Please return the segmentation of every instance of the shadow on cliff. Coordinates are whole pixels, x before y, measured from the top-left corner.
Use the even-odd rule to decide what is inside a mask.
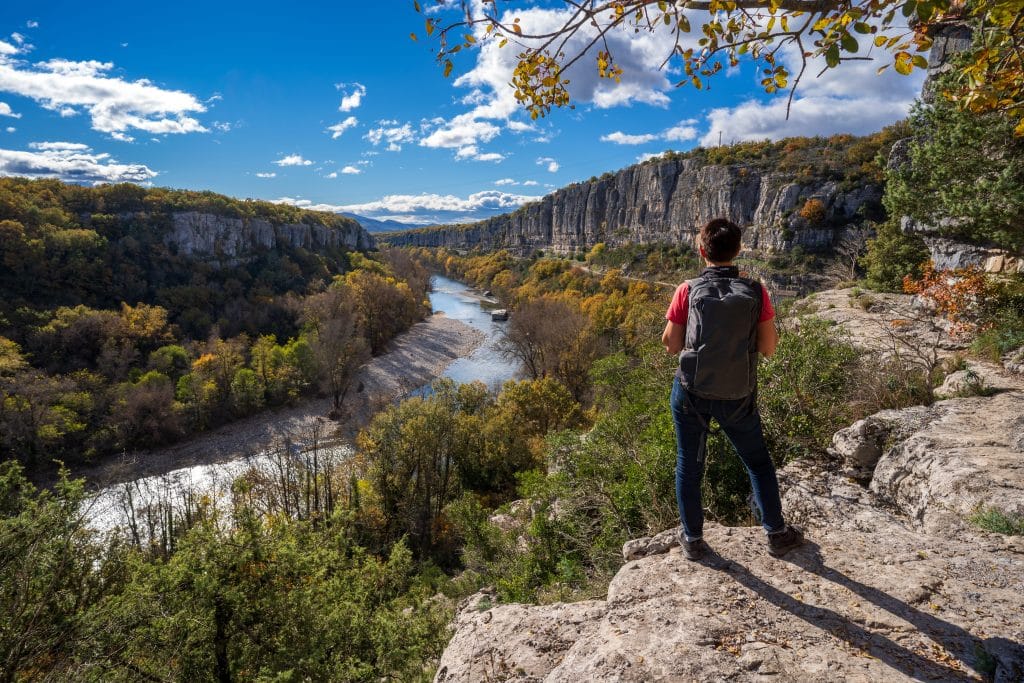
[[[946,664],[911,650],[879,633],[868,629],[834,610],[805,603],[765,582],[740,563],[730,559],[709,563],[729,574],[738,582],[772,604],[881,661],[908,677],[921,681],[942,680],[947,681],[991,679],[998,665],[997,653],[1008,655],[1024,650],[1021,644],[1002,638],[978,638],[962,628],[924,612],[876,588],[864,584],[825,564],[817,544],[809,543],[782,559],[848,590],[874,605],[911,624],[929,639],[962,662],[970,662],[974,671],[961,669],[952,658]],[[935,647],[932,654],[941,657],[945,654]]]

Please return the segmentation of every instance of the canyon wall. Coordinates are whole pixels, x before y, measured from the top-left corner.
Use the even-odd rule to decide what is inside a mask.
[[[710,165],[694,158],[661,158],[635,165],[591,181],[570,185],[511,213],[467,225],[441,226],[388,234],[385,239],[392,245],[484,249],[505,248],[523,254],[539,248],[568,253],[601,242],[609,244],[664,242],[692,242],[702,223],[722,215],[744,227],[744,248],[766,253],[784,252],[798,246],[809,252],[827,251],[851,224],[880,213],[881,187],[874,184],[842,183],[827,179],[795,181],[793,175],[766,171],[745,164]],[[809,199],[819,200],[825,215],[811,221],[799,214]]]

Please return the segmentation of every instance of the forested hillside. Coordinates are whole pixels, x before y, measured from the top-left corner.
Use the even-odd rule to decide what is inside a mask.
[[[88,188],[51,181],[31,181],[0,179],[0,422],[0,457],[17,459],[34,467],[51,467],[52,457],[76,464],[109,453],[142,446],[151,447],[267,407],[291,402],[305,394],[323,392],[340,401],[353,370],[370,353],[379,353],[386,341],[425,314],[426,274],[404,257],[371,259],[358,250],[373,247],[373,241],[352,219],[265,202],[241,201],[212,193],[143,188],[127,184]]]

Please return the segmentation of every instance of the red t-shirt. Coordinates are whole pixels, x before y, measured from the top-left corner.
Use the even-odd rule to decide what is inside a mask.
[[[676,290],[666,314],[665,318],[675,324],[685,327],[687,323],[688,313],[688,282],[683,282]],[[762,285],[762,308],[758,322],[770,320],[776,315],[766,289]]]

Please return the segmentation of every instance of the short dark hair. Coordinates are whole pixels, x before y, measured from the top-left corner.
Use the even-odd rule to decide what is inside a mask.
[[[707,259],[713,262],[722,263],[731,261],[739,254],[741,246],[741,228],[734,223],[724,218],[715,218],[710,221],[701,229],[699,237],[700,243],[705,249]]]

